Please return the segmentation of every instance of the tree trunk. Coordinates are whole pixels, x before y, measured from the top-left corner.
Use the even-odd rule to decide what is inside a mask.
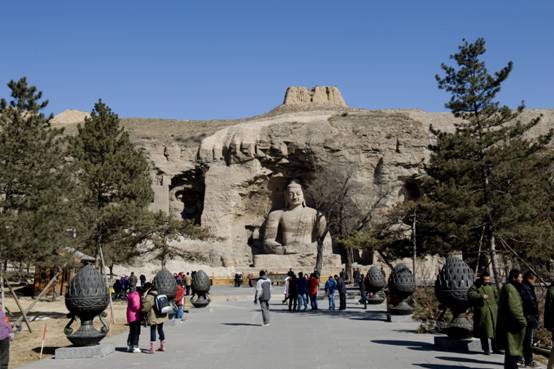
[[[490,241],[490,248],[491,260],[490,267],[492,271],[491,275],[493,276],[497,288],[500,288],[500,282],[497,270],[497,259],[495,243],[495,238],[494,234],[491,234]]]
[[[412,259],[413,267],[413,275],[415,284],[417,287],[417,275],[416,271],[417,257],[417,249],[416,228],[416,212],[414,209],[413,220],[412,229],[413,249],[413,261]]]
[[[316,260],[315,271],[317,271],[321,276],[323,265],[323,261],[324,241],[324,237],[320,238],[318,238],[317,245],[317,251]]]
[[[0,296],[2,308],[3,310],[5,306],[5,301],[4,282],[4,270],[2,265],[0,265],[1,270],[0,271]]]
[[[101,273],[103,277],[104,281],[105,284],[108,290],[109,301],[109,305],[111,314],[111,320],[112,324],[116,324],[111,293],[109,292],[110,290],[110,286],[106,277],[105,270],[105,265],[102,248],[99,244],[98,250],[99,256],[100,254],[101,264]]]
[[[346,277],[348,281],[353,281],[353,251],[350,247],[345,247],[346,253],[346,260],[345,267],[347,276]]]

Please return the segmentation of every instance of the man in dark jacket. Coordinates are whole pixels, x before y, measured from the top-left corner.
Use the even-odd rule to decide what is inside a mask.
[[[303,311],[307,311],[308,295],[308,282],[305,278],[303,273],[301,272],[300,271],[297,280],[297,291],[298,301],[297,310],[300,311],[302,307]]]
[[[366,291],[365,278],[364,274],[360,274],[359,288],[360,292],[360,303],[364,305],[364,309],[367,309],[367,295]]]
[[[339,310],[345,310],[346,308],[346,284],[344,278],[344,274],[343,276],[342,271],[337,281],[337,288],[339,295]]]
[[[551,284],[547,292],[545,301],[544,318],[544,324],[545,328],[549,330],[553,335],[552,339],[553,343],[553,347],[551,350],[549,360],[547,365],[547,369],[554,369],[554,283]]]
[[[523,282],[521,290],[521,295],[524,313],[527,323],[524,341],[523,342],[523,355],[525,366],[530,367],[536,367],[537,365],[533,359],[532,348],[534,331],[538,327],[539,317],[538,301],[535,293],[535,289],[534,285],[537,277],[533,272],[527,271],[523,277]]]

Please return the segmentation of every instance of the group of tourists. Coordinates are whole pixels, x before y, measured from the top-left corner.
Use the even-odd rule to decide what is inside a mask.
[[[297,275],[294,271],[290,270],[284,280],[284,297],[281,304],[288,304],[289,312],[308,311],[308,301],[312,311],[318,311],[318,292],[320,285],[318,272],[310,273],[299,272]],[[269,302],[271,297],[272,281],[269,279],[268,274],[265,270],[261,270],[256,284],[254,302],[260,304],[262,314],[263,326],[270,325]],[[341,271],[340,275],[329,276],[328,280],[325,283],[325,293],[328,298],[329,304],[329,310],[336,310],[335,298],[337,291],[339,296],[339,310],[346,310],[346,290],[345,273]]]
[[[317,297],[320,282],[316,273],[307,274],[299,271],[298,275],[290,269],[284,281],[284,298],[281,303],[285,304],[288,300],[288,310],[292,312],[297,311],[306,311],[308,306],[308,301],[310,302],[311,310],[318,310]]]
[[[318,303],[317,299],[320,282],[318,274],[315,272],[310,274],[301,272],[297,274],[290,269],[284,280],[284,297],[281,303],[285,304],[288,300],[288,310],[292,312],[299,311],[307,311],[309,301],[311,310],[318,310]],[[328,309],[332,311],[337,310],[335,301],[337,294],[339,298],[339,306],[338,310],[346,310],[347,288],[346,272],[344,270],[338,274],[330,275],[325,282],[324,288],[325,294],[328,299]],[[357,268],[354,277],[355,283],[359,288],[361,297],[359,301],[367,309],[367,282],[364,276]],[[265,270],[264,273],[267,279],[267,273]]]
[[[504,350],[505,358],[504,368],[509,369],[517,369],[519,364],[528,367],[538,367],[533,357],[532,349],[534,333],[538,326],[540,317],[538,301],[535,292],[536,274],[530,271],[523,274],[518,269],[514,269],[509,272],[507,282],[499,292],[492,284],[490,274],[486,271],[481,274],[478,280],[468,291],[468,298],[473,307],[474,317],[474,336],[480,338],[482,347],[485,354],[500,353]],[[550,286],[548,290],[544,312],[544,325],[550,332],[554,332],[554,286]],[[554,369],[554,349],[548,363],[548,369]]]
[[[173,307],[171,306],[167,296],[158,293],[155,286],[150,282],[146,282],[146,278],[141,275],[141,285],[137,287],[137,278],[131,272],[127,295],[127,320],[129,327],[129,332],[127,342],[128,352],[139,353],[143,351],[139,348],[139,341],[141,330],[141,326],[150,327],[150,343],[147,352],[151,354],[155,353],[155,344],[158,337],[160,342],[158,351],[164,352],[166,348],[166,339],[163,324],[169,313],[172,314],[174,319],[181,322],[184,320],[184,299],[186,295],[191,295],[192,291],[192,273],[184,273],[182,272],[173,274],[176,281],[177,290]]]
[[[185,295],[188,296],[192,294],[192,279],[193,277],[196,273],[196,271],[192,271],[190,274],[189,272],[183,273],[185,272],[174,273],[174,277],[176,281],[177,285],[179,285],[184,288],[185,291]]]

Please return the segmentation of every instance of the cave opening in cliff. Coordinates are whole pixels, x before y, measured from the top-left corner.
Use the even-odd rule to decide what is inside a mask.
[[[414,178],[408,178],[404,183],[403,192],[405,196],[405,200],[410,201],[417,201],[422,195],[422,193],[420,189],[416,179]]]
[[[191,221],[197,225],[201,225],[201,219],[204,206],[205,187],[204,178],[204,171],[200,168],[196,168],[173,177],[169,189],[172,196],[171,201],[171,214],[181,217],[182,219]]]

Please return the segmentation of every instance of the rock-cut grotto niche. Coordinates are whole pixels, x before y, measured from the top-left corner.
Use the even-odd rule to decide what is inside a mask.
[[[184,220],[189,220],[200,226],[204,203],[205,187],[203,171],[198,168],[185,172],[172,178],[170,186],[171,215],[178,216]]]

